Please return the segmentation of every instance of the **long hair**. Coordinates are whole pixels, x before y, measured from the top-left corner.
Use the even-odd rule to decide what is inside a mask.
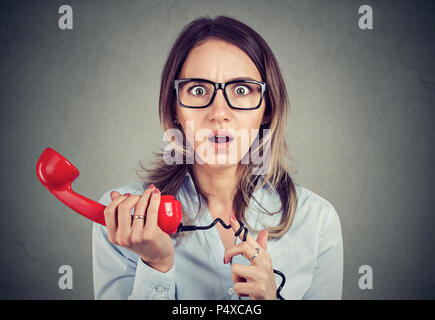
[[[192,49],[203,41],[212,37],[221,39],[235,45],[247,54],[259,70],[262,80],[267,83],[267,88],[264,96],[266,108],[264,116],[271,120],[267,124],[260,127],[260,134],[263,128],[270,133],[265,136],[258,134],[259,143],[251,145],[249,155],[253,148],[260,149],[264,148],[267,143],[270,147],[270,158],[267,172],[261,175],[255,174],[255,166],[250,160],[248,164],[239,164],[237,168],[239,179],[236,193],[233,201],[233,208],[237,219],[247,224],[245,213],[252,197],[264,209],[264,213],[270,215],[282,213],[279,225],[273,227],[267,226],[270,238],[279,238],[289,230],[294,217],[297,199],[295,189],[287,162],[289,151],[285,139],[285,132],[289,110],[289,101],[284,81],[274,54],[263,38],[255,31],[244,23],[226,16],[219,16],[214,19],[203,17],[197,18],[184,28],[175,41],[168,55],[162,74],[159,101],[159,119],[163,130],[177,129],[182,131],[184,141],[187,141],[186,136],[180,125],[176,123],[176,97],[173,83],[179,74],[187,56]],[[153,184],[161,190],[162,194],[176,194],[181,186],[188,169],[193,179],[192,165],[185,162],[188,151],[182,146],[177,146],[183,154],[183,163],[167,165],[163,159],[163,152],[154,153],[156,160],[152,169],[147,169],[140,163],[138,163],[145,175],[140,176],[144,182]],[[253,196],[254,191],[266,185],[279,194],[281,202],[281,209],[275,212],[268,212]],[[198,198],[203,197],[207,203],[207,195],[200,189],[198,184],[194,182],[198,193]]]

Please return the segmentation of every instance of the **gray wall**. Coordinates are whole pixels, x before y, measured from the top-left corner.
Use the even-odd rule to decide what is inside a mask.
[[[276,54],[287,84],[292,108],[287,137],[292,152],[295,181],[321,195],[334,204],[340,216],[343,231],[345,260],[343,299],[435,299],[434,200],[434,135],[435,67],[434,2],[371,1],[82,1],[1,1],[0,8],[1,83],[0,88],[1,119],[0,128],[2,181],[0,227],[0,299],[92,299],[91,223],[71,211],[45,190],[36,178],[34,165],[45,147],[50,146],[65,155],[82,173],[74,184],[75,190],[97,200],[109,189],[137,180],[138,161],[150,164],[150,151],[157,151],[162,142],[157,110],[160,74],[170,46],[183,26],[198,16],[230,15],[250,25],[262,35]],[[74,9],[74,29],[62,31],[58,26],[58,7],[69,3]],[[358,29],[358,7],[370,3],[374,12],[374,30]],[[62,265],[70,265],[75,273],[73,290],[60,290],[58,268]],[[360,290],[358,267],[367,264],[373,268],[373,290]]]

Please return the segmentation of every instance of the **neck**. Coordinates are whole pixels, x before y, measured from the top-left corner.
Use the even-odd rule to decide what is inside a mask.
[[[193,165],[193,172],[196,181],[199,185],[201,189],[207,195],[209,206],[214,208],[216,212],[226,212],[229,214],[233,209],[233,201],[235,193],[237,189],[238,178],[237,171],[237,166],[229,167],[230,168],[215,169],[205,165]]]

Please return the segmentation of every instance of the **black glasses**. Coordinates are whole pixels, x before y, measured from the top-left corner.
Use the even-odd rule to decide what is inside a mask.
[[[234,109],[247,110],[259,109],[266,89],[266,83],[252,80],[235,80],[224,83],[216,83],[209,80],[194,78],[189,78],[187,79],[182,79],[174,80],[174,87],[176,92],[178,104],[183,107],[190,108],[206,108],[212,103],[216,95],[217,89],[222,89],[225,98],[229,106]]]

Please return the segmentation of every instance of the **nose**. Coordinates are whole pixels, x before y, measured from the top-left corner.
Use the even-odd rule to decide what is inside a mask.
[[[231,108],[230,107],[225,99],[223,89],[217,89],[216,94],[212,103],[209,107],[210,113],[210,120],[212,121],[216,121],[220,122],[224,121],[228,121],[230,117]]]

